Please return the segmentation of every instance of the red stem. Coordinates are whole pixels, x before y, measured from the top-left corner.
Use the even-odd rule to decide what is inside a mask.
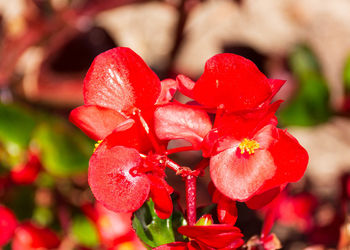
[[[193,146],[185,146],[187,147],[182,147],[170,149],[166,151],[165,150],[165,155],[168,155],[176,153],[185,151],[189,151],[194,150]]]
[[[195,225],[196,221],[196,178],[198,177],[191,175],[190,175],[186,177],[186,183],[185,181],[186,187],[186,193],[187,213],[187,219],[188,223],[190,226]]]
[[[176,172],[176,173],[180,173],[181,172],[183,168],[176,163],[171,160],[167,158],[166,162],[165,163],[166,167],[167,167]]]

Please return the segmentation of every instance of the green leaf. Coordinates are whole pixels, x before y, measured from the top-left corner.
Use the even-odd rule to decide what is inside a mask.
[[[74,238],[76,239],[78,243],[86,247],[94,247],[98,245],[99,243],[98,234],[96,229],[92,222],[84,216],[82,215],[78,215],[73,218],[73,220],[71,230],[72,233]]]
[[[91,156],[93,149],[93,142],[85,136],[79,131],[63,121],[57,119],[53,119],[40,125],[36,130],[33,137],[34,142],[40,150],[41,154],[41,160],[45,169],[50,173],[56,176],[67,176],[81,173],[87,171],[89,158]]]
[[[181,213],[177,212],[172,214],[168,219],[160,219],[156,214],[154,208],[154,204],[150,199],[138,210],[134,214],[132,225],[140,239],[149,247],[153,248],[161,245],[169,243],[174,242],[177,231],[178,226],[186,224],[184,219]]]
[[[329,91],[325,80],[315,57],[309,49],[305,47],[299,46],[291,53],[289,60],[291,70],[299,83],[299,87],[294,97],[286,105],[279,114],[280,120],[282,124],[287,126],[289,125],[312,126],[327,121],[331,114],[331,109],[329,103]]]

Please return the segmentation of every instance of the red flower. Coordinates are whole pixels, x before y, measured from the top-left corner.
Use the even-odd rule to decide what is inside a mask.
[[[138,151],[134,149],[120,146],[110,148],[106,147],[108,143],[104,141],[97,149],[90,159],[88,180],[92,191],[96,199],[109,209],[116,212],[132,212],[140,208],[150,195],[155,203],[155,207],[157,214],[160,218],[168,218],[172,212],[172,204],[170,196],[173,190],[164,180],[164,168],[159,164],[159,160],[155,154],[155,161],[152,161],[152,156],[142,159]]]
[[[35,225],[29,222],[28,222],[21,225],[16,229],[15,234],[13,238],[12,245],[12,250],[23,250],[46,249],[54,249],[58,247],[60,243],[58,236],[51,229],[47,228],[42,228]]]
[[[5,207],[1,205],[0,206],[0,247],[4,245],[11,239],[16,228],[18,223],[16,218],[12,211]]]
[[[209,59],[206,63],[204,72],[196,83],[192,82],[189,78],[181,75],[177,77],[180,92],[194,99],[207,107],[216,108],[222,105],[227,112],[245,111],[258,108],[269,103],[274,95],[284,83],[286,81],[266,78],[258,69],[253,62],[240,56],[232,54],[218,54]]]
[[[298,181],[303,175],[308,162],[308,155],[305,149],[287,131],[276,128],[276,120],[273,114],[280,103],[276,103],[254,112],[239,115],[235,114],[225,114],[221,117],[217,117],[216,127],[208,134],[206,139],[208,147],[207,154],[212,156],[210,162],[210,172],[213,183],[218,189],[222,193],[233,200],[246,201],[257,195],[290,182]]]
[[[148,197],[152,197],[155,203],[155,209],[160,218],[168,218],[172,211],[172,203],[170,197],[172,190],[164,180],[164,168],[159,166],[159,156],[147,156],[146,159],[141,159],[139,152],[148,154],[156,144],[152,141],[153,127],[153,116],[155,105],[164,104],[170,100],[176,89],[176,81],[168,79],[161,83],[155,74],[138,55],[128,48],[115,48],[99,55],[95,59],[88,72],[84,81],[84,97],[85,105],[77,108],[71,112],[69,119],[93,139],[103,141],[92,156],[89,165],[89,182],[91,189],[97,200],[110,209],[116,212],[131,212],[138,209]],[[162,150],[156,148],[157,152]]]
[[[294,228],[299,231],[304,233],[308,232],[312,229],[314,225],[313,214],[314,214],[318,204],[317,198],[310,193],[304,192],[294,195],[290,195],[286,190],[280,194],[280,196],[264,210],[269,209],[274,209],[274,215],[279,224]]]
[[[84,80],[84,105],[73,110],[70,115],[70,120],[90,137],[95,140],[102,140],[111,133],[124,131],[124,133],[118,133],[118,142],[114,145],[121,145],[135,147],[142,151],[150,148],[150,143],[147,139],[145,133],[140,133],[143,129],[140,123],[134,121],[135,110],[139,110],[148,123],[152,123],[154,107],[156,103],[162,104],[170,100],[176,89],[176,81],[167,79],[161,83],[159,79],[156,75],[145,63],[138,55],[128,48],[119,47],[107,51],[97,56],[91,66]]]

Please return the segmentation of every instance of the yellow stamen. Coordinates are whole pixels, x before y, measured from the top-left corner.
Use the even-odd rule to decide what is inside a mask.
[[[96,144],[95,142],[95,144],[94,147],[95,145],[93,152],[95,152],[97,148],[103,140],[98,140]]]
[[[258,142],[254,140],[252,140],[245,138],[239,145],[240,151],[241,149],[241,154],[245,154],[243,153],[248,152],[250,154],[254,154],[256,149],[259,149],[260,146]]]

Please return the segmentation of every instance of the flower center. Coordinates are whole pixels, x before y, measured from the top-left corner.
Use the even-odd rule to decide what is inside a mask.
[[[248,152],[250,154],[254,154],[255,150],[259,148],[260,146],[258,142],[254,140],[249,140],[251,139],[244,138],[241,142],[238,147],[240,148],[241,152],[241,154],[245,154],[243,153]]]
[[[93,152],[95,152],[97,148],[102,142],[104,140],[98,140],[97,143],[95,143]]]

